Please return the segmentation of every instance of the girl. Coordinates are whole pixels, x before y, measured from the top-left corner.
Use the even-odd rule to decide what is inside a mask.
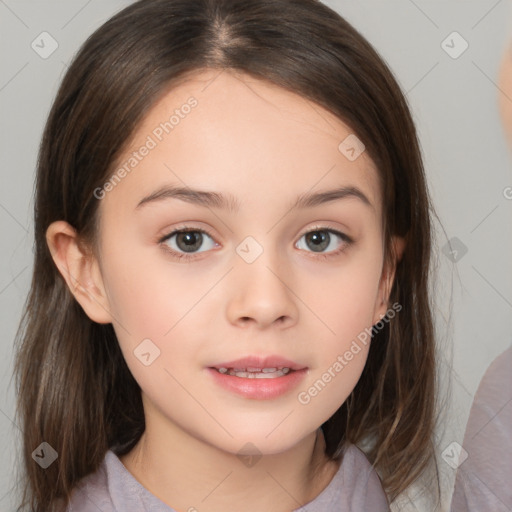
[[[199,511],[382,510],[423,473],[430,463],[434,410],[434,339],[428,284],[431,244],[430,203],[415,129],[404,97],[387,66],[362,36],[336,13],[316,0],[140,0],[112,17],[87,40],[66,74],[50,114],[41,145],[35,200],[35,262],[32,285],[20,331],[16,366],[19,420],[23,425],[24,494],[19,510],[50,511],[124,510]]]

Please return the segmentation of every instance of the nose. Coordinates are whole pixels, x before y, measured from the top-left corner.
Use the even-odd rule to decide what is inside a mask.
[[[297,305],[298,299],[293,290],[293,282],[289,265],[286,269],[275,250],[265,250],[254,262],[248,263],[237,256],[234,270],[231,274],[232,278],[229,287],[229,298],[226,311],[229,322],[240,327],[247,328],[252,324],[259,329],[263,329],[275,324],[281,328],[289,328],[297,322],[299,313]]]

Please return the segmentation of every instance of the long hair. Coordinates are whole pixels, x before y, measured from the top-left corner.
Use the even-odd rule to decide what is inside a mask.
[[[35,244],[32,283],[17,334],[15,370],[18,399],[16,414],[22,427],[23,496],[19,510],[28,505],[33,512],[55,511],[57,502],[66,504],[77,481],[98,468],[109,448],[121,457],[135,445],[146,427],[140,389],[126,365],[111,324],[98,324],[90,320],[72,295],[52,259],[44,233],[53,221],[65,220],[75,228],[81,239],[93,245],[97,235],[98,203],[93,191],[105,183],[144,116],[161,96],[191,72],[205,68],[238,70],[277,85],[319,104],[345,122],[362,142],[378,170],[384,204],[385,261],[396,261],[390,241],[393,235],[405,236],[407,243],[397,269],[389,300],[402,306],[401,311],[373,335],[367,363],[356,388],[335,414],[322,425],[328,457],[339,458],[347,441],[360,445],[379,474],[391,501],[422,474],[432,457],[432,434],[435,421],[435,357],[432,306],[428,289],[431,248],[431,206],[415,127],[406,100],[390,70],[372,46],[341,16],[317,0],[139,0],[116,14],[89,37],[77,54],[63,79],[47,121],[39,152],[34,202]],[[59,454],[57,460],[45,470],[35,463],[31,453],[45,441]]]

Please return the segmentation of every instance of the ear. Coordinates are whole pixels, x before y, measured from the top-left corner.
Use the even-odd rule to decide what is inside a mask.
[[[395,276],[397,263],[401,260],[406,243],[404,237],[394,236],[393,235],[391,243],[391,260],[383,269],[379,286],[373,321],[373,326],[384,317],[386,312],[389,308],[389,299]]]
[[[49,249],[55,264],[65,280],[70,290],[89,318],[98,323],[112,323],[112,318],[98,261],[90,251],[80,243],[75,229],[65,221],[56,221],[49,226],[46,232],[46,238]]]

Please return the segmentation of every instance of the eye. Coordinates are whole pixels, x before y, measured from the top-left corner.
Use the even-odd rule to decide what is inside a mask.
[[[163,244],[164,248],[169,251],[178,258],[191,258],[190,254],[195,254],[199,252],[203,252],[211,249],[217,245],[217,244],[209,234],[205,230],[196,228],[184,228],[173,231],[159,240],[159,242]],[[205,248],[205,241],[208,241]]]
[[[203,229],[187,227],[179,228],[161,238],[159,242],[172,256],[178,259],[193,259],[195,254],[207,251],[212,249],[218,245],[207,231]],[[308,252],[317,253],[319,258],[327,258],[335,256],[344,251],[353,241],[351,238],[343,233],[333,229],[324,227],[316,227],[303,235],[296,245],[298,249],[304,249]],[[303,238],[305,240],[306,248],[302,242]]]
[[[297,244],[298,249],[311,249],[312,252],[319,253],[321,257],[327,257],[334,256],[340,253],[354,241],[342,232],[329,228],[316,227],[303,235]],[[304,238],[304,243],[300,243]]]

